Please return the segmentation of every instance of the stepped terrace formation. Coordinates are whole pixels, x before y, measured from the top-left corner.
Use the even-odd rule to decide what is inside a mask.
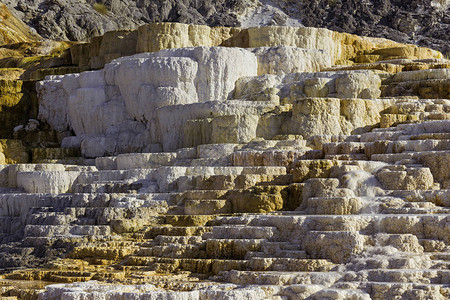
[[[434,299],[450,298],[450,63],[440,52],[384,39],[362,37],[315,28],[261,27],[244,29],[158,23],[132,30],[111,32],[82,44],[39,44],[43,53],[33,53],[32,63],[24,63],[28,58],[5,58],[0,89],[2,127],[0,146],[0,224],[0,296],[10,299]],[[12,47],[18,53],[27,44]]]
[[[169,0],[85,0],[81,1],[69,0],[3,0],[2,2],[19,18],[34,29],[45,38],[59,40],[85,41],[95,36],[101,35],[108,31],[122,29],[134,29],[143,24],[158,22],[175,22],[201,25],[235,27],[279,26],[322,27],[332,30],[367,36],[388,38],[403,43],[409,43],[432,48],[450,55],[450,2],[446,0],[418,0],[410,1],[388,0],[298,0],[294,1],[278,0]]]

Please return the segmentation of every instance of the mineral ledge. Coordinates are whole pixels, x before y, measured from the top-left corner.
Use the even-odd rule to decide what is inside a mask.
[[[450,295],[450,64],[439,52],[385,40],[360,37],[314,28],[265,27],[244,29],[157,23],[141,27],[136,31],[117,31],[70,49],[73,64],[85,72],[48,76],[37,84],[38,115],[26,124],[15,127],[15,138],[0,139],[0,177],[0,296],[6,299],[177,299],[448,299]],[[1,79],[0,99],[10,99],[24,94],[19,81]],[[60,143],[44,143],[52,133]],[[135,48],[127,52],[119,37]]]

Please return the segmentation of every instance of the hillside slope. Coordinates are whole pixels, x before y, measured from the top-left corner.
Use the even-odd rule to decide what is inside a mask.
[[[100,35],[107,31],[118,29],[132,29],[149,22],[177,22],[193,24],[204,24],[212,26],[240,26],[277,25],[323,27],[333,30],[369,36],[383,37],[402,42],[412,43],[437,49],[445,53],[449,53],[450,25],[449,0],[417,0],[413,1],[387,0],[369,0],[365,1],[341,0],[293,1],[275,0],[232,0],[204,1],[184,0],[180,1],[144,0],[135,1],[99,0],[87,0],[83,1],[65,0],[56,1],[48,0],[5,0],[4,2],[20,18],[26,23],[37,30],[43,37],[60,40],[87,40],[93,36]]]
[[[28,42],[39,40],[39,36],[31,31],[26,25],[11,14],[11,13],[5,5],[0,3],[0,45],[11,44],[9,43]]]

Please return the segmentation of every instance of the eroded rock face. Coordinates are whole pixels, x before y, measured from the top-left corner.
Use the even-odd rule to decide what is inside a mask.
[[[447,1],[424,0],[408,4],[396,1],[370,1],[362,3],[357,1],[344,1],[302,1],[287,4],[276,1],[286,10],[294,8],[301,16],[302,24],[306,26],[325,27],[333,30],[342,31],[367,36],[383,37],[406,43],[414,43],[418,40],[420,45],[431,47],[436,47],[445,52],[449,51],[448,45],[441,42],[447,38],[440,34],[448,28],[448,18],[449,6]]]
[[[107,57],[116,59],[100,70],[50,77],[38,84],[39,119],[48,123],[62,140],[61,148],[32,148],[31,163],[0,165],[0,245],[1,297],[111,299],[133,298],[184,299],[324,299],[376,299],[398,297],[445,299],[450,295],[448,266],[450,201],[448,168],[450,127],[447,60],[434,58],[434,51],[407,46],[389,49],[391,41],[350,38],[345,42],[337,42],[342,35],[323,30],[280,28],[252,29],[252,42],[262,43],[260,48],[210,47],[215,28],[157,24],[153,38],[169,30],[156,44],[165,47],[204,42],[208,47],[178,48],[117,58],[124,47],[106,46],[120,36],[130,42],[135,38],[130,30],[98,41],[104,60],[95,51],[87,59],[101,67]],[[19,140],[0,140],[0,159],[7,163],[22,162],[12,159],[28,153]],[[33,119],[17,128],[17,138],[27,130],[39,140],[41,123]],[[347,58],[377,61],[349,66],[332,66],[338,59]],[[378,61],[392,53],[415,58]],[[358,49],[372,49],[378,54],[361,54]],[[346,52],[338,52],[355,41],[359,41]],[[270,47],[264,43],[287,43]],[[328,33],[332,38],[323,49]],[[15,86],[4,84],[5,92]],[[310,43],[308,49],[296,48]]]
[[[35,119],[37,115],[38,107],[38,103],[35,90],[34,83],[30,81],[10,80],[0,80],[0,119],[3,124],[0,132],[3,138],[12,138],[14,128],[21,124],[26,124],[28,120],[32,118]]]
[[[234,88],[234,81],[243,76],[253,76],[257,74],[257,61],[255,55],[248,51],[241,49],[213,48],[197,48],[182,50],[168,50],[152,54],[141,54],[128,59],[120,59],[110,64],[103,70],[55,78],[48,83],[56,87],[48,88],[45,81],[40,83],[39,91],[43,97],[42,108],[40,117],[55,128],[71,128],[79,136],[87,136],[91,138],[80,140],[85,156],[100,156],[106,153],[128,152],[159,149],[171,150],[181,147],[179,135],[182,130],[183,120],[189,118],[190,114],[194,116],[207,116],[207,111],[212,109],[222,101],[229,98]],[[205,103],[202,108],[193,107],[190,113],[184,108],[183,117],[175,114],[158,114],[158,108],[192,103]],[[61,106],[52,105],[54,101],[62,101]],[[99,142],[103,149],[96,146]],[[117,137],[111,139],[112,134]]]
[[[0,45],[10,44],[14,43],[25,42],[30,42],[39,40],[39,35],[32,31],[22,22],[15,17],[9,10],[3,2],[0,6],[0,20],[2,21],[0,27]]]
[[[174,22],[214,26],[239,26],[246,27],[270,25],[323,27],[333,30],[367,36],[388,38],[403,43],[412,43],[448,52],[448,13],[449,7],[446,1],[427,0],[417,1],[412,4],[407,4],[394,1],[369,1],[362,3],[355,1],[299,1],[295,2],[242,0],[238,1],[216,1],[212,3],[205,1],[114,1],[87,1],[81,4],[69,0],[57,2],[43,1],[8,0],[4,3],[27,24],[35,28],[42,36],[52,39],[87,40],[93,36],[102,35],[107,31],[121,29],[132,29],[146,23],[159,22]],[[54,18],[61,14],[64,18]]]
[[[138,2],[132,1],[125,2],[117,1],[106,1],[102,2],[90,1],[79,3],[71,0],[62,2],[54,3],[50,1],[20,1],[12,0],[5,3],[25,22],[36,29],[40,34],[46,38],[60,40],[74,40],[83,41],[95,36],[101,35],[108,31],[120,29],[134,29],[146,23],[163,22],[172,22],[216,26],[238,26],[237,14],[245,11],[248,1],[223,1],[211,3],[204,1],[197,2],[193,1],[172,2],[162,1],[157,2],[143,1]],[[61,20],[54,17],[58,15],[64,16]]]
[[[390,122],[381,113],[397,101],[391,99],[375,100],[380,97],[383,81],[399,83],[409,82],[409,76],[397,74],[392,77],[383,73],[367,70],[314,72],[329,65],[339,57],[343,60],[345,44],[341,44],[343,36],[324,29],[301,29],[273,27],[268,38],[264,36],[265,28],[249,29],[250,36],[249,45],[261,45],[283,43],[298,45],[313,43],[307,47],[324,47],[320,51],[284,46],[243,49],[230,47],[200,47],[163,50],[153,53],[144,53],[114,60],[101,70],[48,78],[37,85],[41,100],[39,118],[58,131],[73,130],[77,137],[69,137],[63,140],[64,147],[81,147],[84,156],[90,157],[129,152],[143,151],[148,152],[167,151],[207,143],[246,143],[256,138],[267,139],[277,135],[301,135],[307,138],[319,135],[333,135],[365,133],[377,124]],[[146,33],[154,31],[162,35],[162,28],[180,31],[181,36],[166,34],[158,37],[162,48],[188,44],[211,43],[192,33],[190,27],[198,31],[202,28],[211,33],[220,29],[179,24],[157,24],[141,29]],[[420,82],[431,76],[445,77],[446,72],[437,69],[418,71],[414,78]],[[386,46],[393,42],[385,40],[365,39],[366,47]],[[284,114],[271,113],[280,104]],[[330,44],[325,41],[328,35],[334,41]],[[432,57],[439,54],[425,51]],[[389,92],[393,96],[399,92],[394,90]],[[169,40],[174,36],[181,40]]]
[[[427,48],[401,44],[388,39],[356,36],[346,33],[340,33],[323,28],[278,26],[245,28],[233,27],[211,27],[204,25],[198,25],[175,23],[154,23],[141,26],[136,30],[120,30],[108,32],[103,35],[91,39],[89,43],[78,44],[70,48],[72,63],[77,65],[82,69],[99,69],[112,60],[119,57],[145,52],[156,52],[163,49],[172,48],[207,46],[218,46],[248,48],[272,47],[281,45],[314,50],[325,50],[330,56],[331,64],[371,63],[376,61],[400,58],[412,59],[441,58],[440,52]],[[278,62],[278,72],[287,68],[291,71],[295,71],[289,61],[301,59],[294,67],[306,72],[305,67],[314,71],[319,67],[326,67],[322,64],[328,62],[327,54],[322,55],[305,50],[283,48],[271,51],[260,57],[260,72],[274,72],[264,61],[268,55],[275,59],[285,56],[283,69]],[[255,53],[265,54],[259,51]]]

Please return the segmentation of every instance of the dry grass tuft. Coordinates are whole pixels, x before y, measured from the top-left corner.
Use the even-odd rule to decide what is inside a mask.
[[[108,12],[108,8],[102,3],[95,3],[93,6],[94,9],[99,13],[103,15],[106,15]]]

